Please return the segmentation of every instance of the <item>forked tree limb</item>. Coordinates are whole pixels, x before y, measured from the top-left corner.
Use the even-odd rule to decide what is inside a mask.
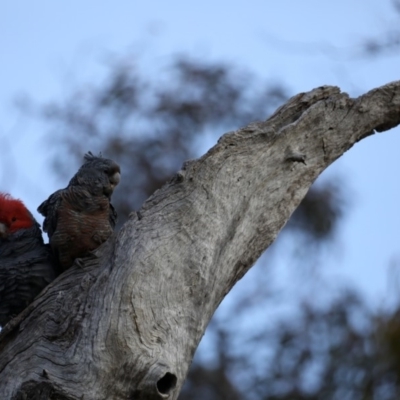
[[[97,251],[97,257],[83,260],[84,268],[75,265],[44,290],[38,299],[2,332],[0,342],[0,399],[82,399],[86,400],[159,399],[176,399],[185,378],[194,353],[209,321],[218,305],[236,282],[246,273],[265,249],[270,245],[320,173],[358,141],[378,131],[390,129],[400,123],[400,80],[373,90],[354,100],[336,87],[325,86],[293,97],[269,119],[223,135],[215,146],[199,159],[187,162],[171,181],[149,198],[138,213],[133,213],[120,232]]]

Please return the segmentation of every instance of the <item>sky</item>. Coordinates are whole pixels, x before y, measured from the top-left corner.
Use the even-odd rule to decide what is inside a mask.
[[[392,53],[375,58],[362,54],[364,40],[382,38],[385,32],[395,29],[400,19],[388,0],[338,0],[329,2],[320,0],[240,1],[227,0],[194,2],[178,0],[141,2],[124,0],[104,1],[70,1],[38,0],[31,2],[16,0],[0,2],[0,145],[2,149],[0,177],[0,189],[22,199],[32,211],[50,194],[67,183],[53,173],[48,155],[50,142],[42,125],[21,116],[15,106],[17,100],[27,95],[37,103],[63,99],[66,93],[81,84],[101,82],[104,77],[104,63],[128,54],[135,54],[149,74],[157,72],[156,67],[170,60],[171,55],[187,54],[211,60],[231,62],[251,71],[266,81],[283,83],[293,95],[323,85],[336,85],[355,97],[375,87],[400,78],[400,54]],[[341,228],[340,239],[335,251],[326,260],[326,274],[331,280],[349,283],[357,288],[377,307],[384,305],[392,298],[400,282],[393,278],[396,263],[400,266],[399,160],[400,132],[398,128],[368,138],[357,144],[323,174],[345,177],[350,196],[350,211]],[[60,158],[69,156],[60,150]]]

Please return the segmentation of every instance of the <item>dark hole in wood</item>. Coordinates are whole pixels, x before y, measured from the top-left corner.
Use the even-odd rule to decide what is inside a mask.
[[[175,389],[177,382],[177,377],[173,374],[167,372],[164,376],[157,381],[157,388],[160,394],[170,394],[173,389]]]

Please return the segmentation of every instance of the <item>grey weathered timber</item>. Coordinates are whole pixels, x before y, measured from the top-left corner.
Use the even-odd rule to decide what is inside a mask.
[[[76,264],[45,289],[32,305],[5,327],[0,339],[0,399],[82,399],[87,400],[152,399],[176,399],[198,344],[212,315],[223,298],[273,241],[318,175],[358,141],[378,131],[390,129],[400,123],[400,80],[373,90],[354,100],[336,87],[325,86],[293,97],[269,119],[223,135],[215,146],[199,159],[187,162],[171,181],[149,198],[138,213],[133,212],[123,228],[97,251],[98,256],[83,260],[84,268]]]

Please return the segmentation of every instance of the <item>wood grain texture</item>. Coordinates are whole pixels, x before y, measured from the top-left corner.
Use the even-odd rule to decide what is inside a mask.
[[[133,213],[121,230],[97,250],[97,258],[84,259],[84,268],[75,265],[52,283],[32,305],[6,327],[0,336],[0,392],[3,399],[82,399],[86,400],[135,399],[176,399],[198,344],[215,309],[232,287],[249,269],[277,235],[319,174],[358,141],[378,131],[386,130],[400,124],[400,80],[371,91],[354,100],[336,87],[325,86],[293,97],[269,119],[223,135],[215,146],[199,159],[186,162],[173,179],[149,198],[138,213]]]

